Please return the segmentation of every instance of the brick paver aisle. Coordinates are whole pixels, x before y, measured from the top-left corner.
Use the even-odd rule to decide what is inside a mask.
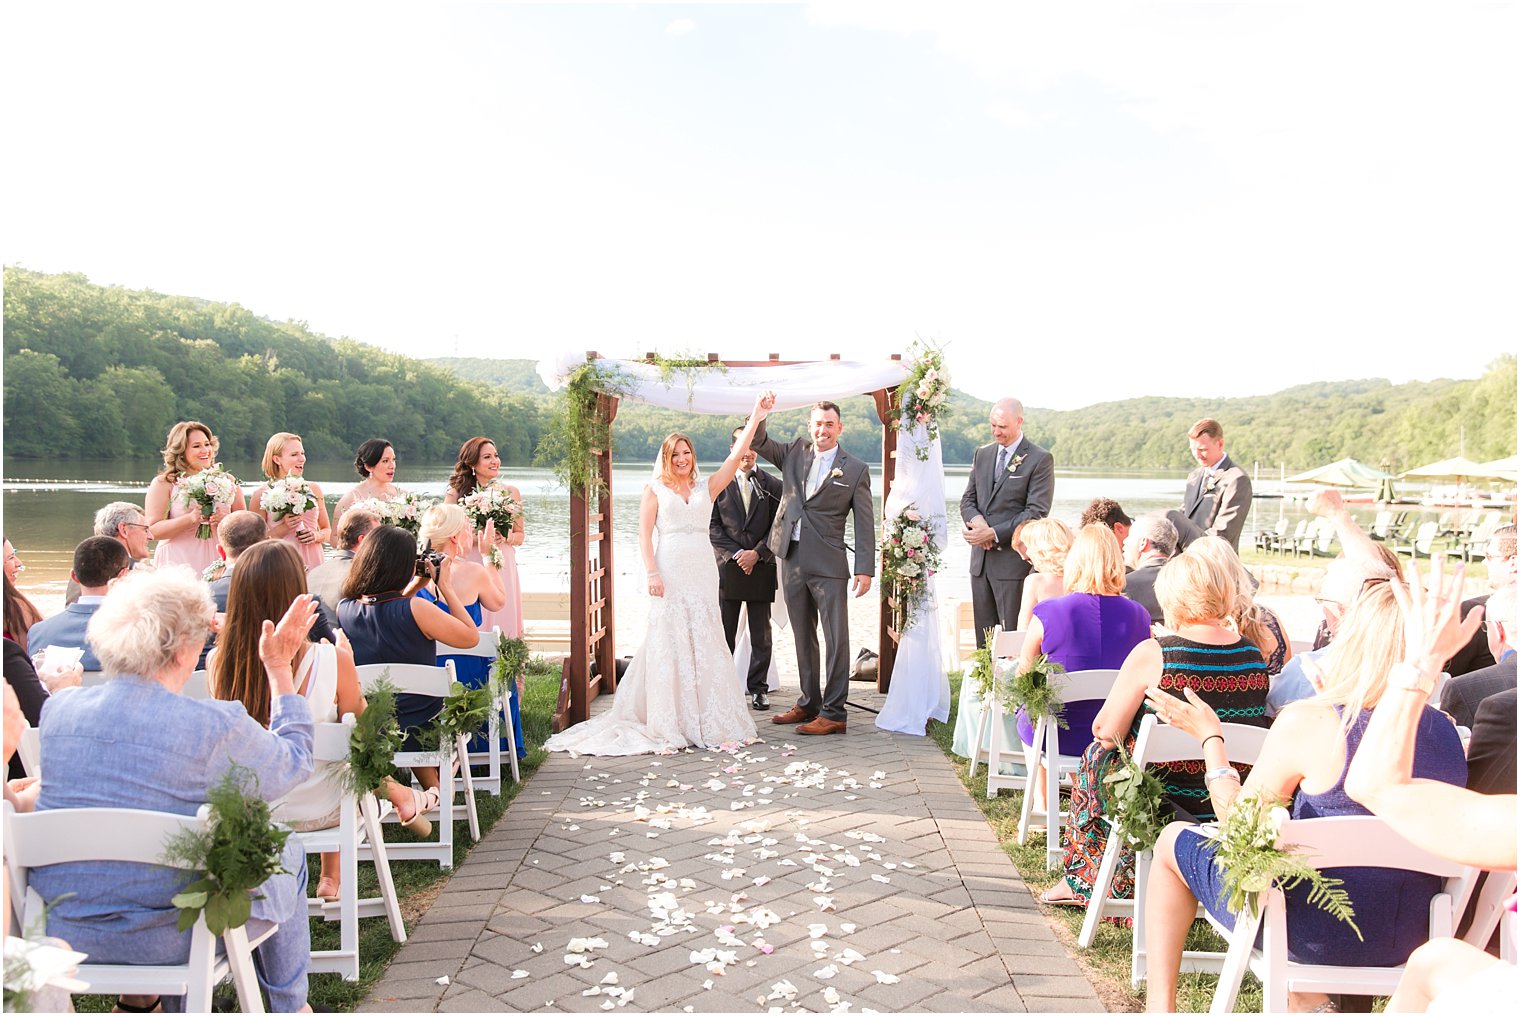
[[[1103,1011],[1098,998],[1051,931],[1017,872],[933,741],[876,731],[868,714],[852,710],[847,735],[811,739],[761,720],[762,742],[741,749],[613,759],[553,756],[457,872],[361,1008],[368,1011],[797,1011]],[[857,684],[851,695],[874,702]]]

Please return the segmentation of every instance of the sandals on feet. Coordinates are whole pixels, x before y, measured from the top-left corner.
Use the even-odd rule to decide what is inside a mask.
[[[421,838],[427,839],[431,834],[433,826],[426,816],[427,812],[437,807],[439,803],[439,793],[437,788],[429,788],[425,793],[409,787],[412,797],[414,812],[411,819],[401,821],[402,827]],[[400,819],[399,808],[397,814]]]
[[[315,896],[325,902],[336,902],[340,897],[339,884],[337,880],[328,876],[321,876],[318,881]]]
[[[1080,907],[1085,907],[1088,903],[1073,892],[1068,883],[1063,880],[1040,895],[1040,901],[1047,904]]]

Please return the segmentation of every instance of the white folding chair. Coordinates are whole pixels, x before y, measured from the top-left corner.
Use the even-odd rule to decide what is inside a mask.
[[[495,796],[501,794],[501,756],[500,741],[503,725],[508,742],[508,760],[513,782],[521,782],[515,733],[510,714],[510,701],[514,693],[512,687],[504,687],[500,699],[494,703],[490,714],[486,735],[489,741],[488,751],[469,753],[471,764],[487,766],[487,776],[474,778],[475,786]],[[463,649],[438,642],[436,651],[439,656],[451,655],[481,657],[496,661],[500,627],[494,627],[489,631],[480,631],[476,647]]]
[[[439,806],[427,815],[438,818],[439,834],[437,841],[392,842],[384,847],[390,857],[400,860],[423,859],[436,861],[445,870],[453,867],[454,773],[462,771],[466,814],[472,839],[478,842],[480,835],[473,782],[468,763],[460,764],[467,756],[467,739],[463,736],[457,736],[450,752],[449,746],[441,745],[438,751],[396,752],[394,762],[397,767],[439,766]],[[452,661],[440,666],[400,663],[360,665],[356,668],[362,689],[368,693],[381,679],[387,680],[398,694],[415,694],[444,698],[456,681]],[[361,859],[372,859],[370,845],[360,847]],[[441,764],[443,755],[452,753],[451,769]],[[386,822],[400,822],[394,813],[383,816]]]
[[[17,814],[9,801],[3,803],[4,856],[12,903],[11,926],[17,931],[44,925],[45,901],[28,885],[30,868],[62,863],[107,861],[162,865],[165,842],[180,831],[203,827],[210,810],[204,805],[195,817],[132,809],[100,808],[61,809],[29,814]],[[178,965],[140,965],[82,962],[75,979],[86,985],[90,994],[185,995],[187,1012],[210,1012],[214,985],[229,977],[234,981],[242,1013],[265,1013],[254,969],[251,950],[275,932],[273,927],[251,941],[245,927],[227,930],[222,936],[226,953],[218,955],[215,939],[201,916],[192,928],[189,959]]]
[[[1380,996],[1393,994],[1405,967],[1362,967],[1296,963],[1288,955],[1285,900],[1282,891],[1275,887],[1258,894],[1258,917],[1252,919],[1247,908],[1237,918],[1232,932],[1209,919],[1229,944],[1210,1012],[1231,1013],[1246,969],[1257,975],[1263,987],[1263,1012],[1286,1012],[1289,992],[1305,992]],[[1445,880],[1443,890],[1432,898],[1429,911],[1429,939],[1453,936],[1459,903],[1470,892],[1477,870],[1430,853],[1408,842],[1382,820],[1373,816],[1344,816],[1284,822],[1278,843],[1298,847],[1318,869],[1353,867],[1397,869],[1432,874]],[[1265,928],[1262,948],[1254,948],[1259,925]],[[1363,934],[1378,934],[1381,929],[1362,927]]]
[[[988,767],[987,796],[993,799],[1002,788],[1015,789],[1023,785],[1024,752],[1021,745],[1005,745],[1004,712],[992,690],[978,701],[979,712],[974,740],[970,748],[970,764],[968,778],[974,780],[978,761],[986,758]],[[993,629],[991,650],[995,678],[1001,667],[1013,666],[1028,635],[1025,631],[1004,631],[999,625]],[[1014,773],[1008,775],[1002,774],[1001,767],[1004,761],[1013,762]]]
[[[1047,827],[1046,867],[1051,870],[1060,863],[1062,855],[1061,820],[1059,789],[1063,779],[1069,779],[1080,766],[1081,755],[1062,755],[1059,748],[1059,724],[1042,717],[1037,722],[1033,743],[1025,749],[1026,771],[1018,834],[1019,845],[1025,844],[1035,819],[1044,819]],[[1104,701],[1117,678],[1118,669],[1071,671],[1057,679],[1061,701],[1068,707],[1081,702]],[[1034,806],[1036,782],[1043,763],[1045,776],[1046,804],[1043,810]]]
[[[195,670],[181,690],[181,694],[187,698],[199,700],[209,699],[213,697],[209,687],[209,673],[205,670]]]
[[[1079,948],[1091,947],[1102,917],[1128,915],[1134,917],[1134,933],[1132,937],[1132,976],[1137,966],[1142,971],[1145,951],[1139,876],[1140,854],[1144,854],[1148,873],[1150,851],[1137,852],[1136,892],[1133,899],[1113,899],[1110,892],[1122,850],[1122,832],[1115,827],[1111,816],[1104,816],[1110,830],[1078,941]],[[1131,758],[1140,766],[1190,760],[1202,760],[1202,751],[1198,741],[1174,727],[1160,723],[1152,712],[1143,717]],[[1224,722],[1221,726],[1229,762],[1254,765],[1266,738],[1267,728]]]
[[[20,759],[24,774],[29,777],[40,778],[40,734],[38,728],[28,726],[23,729],[17,749],[17,754]]]
[[[291,833],[309,855],[336,852],[340,858],[340,899],[332,904],[312,896],[308,901],[308,916],[340,922],[340,944],[337,950],[312,951],[309,971],[338,973],[344,980],[355,981],[359,978],[359,918],[386,915],[392,936],[397,943],[404,943],[407,937],[380,827],[380,812],[373,793],[358,799],[346,788],[342,795],[338,825],[333,828]],[[329,779],[339,779],[341,767],[347,764],[354,717],[348,714],[341,723],[315,723],[313,757],[317,769],[329,768]],[[380,887],[380,896],[361,900],[358,896],[358,865],[361,844],[369,846]]]
[[[1481,949],[1486,948],[1494,932],[1500,925],[1507,912],[1505,903],[1516,891],[1517,881],[1515,872],[1489,871],[1481,889],[1472,905],[1472,919],[1462,940]],[[1501,934],[1501,950],[1503,944]]]

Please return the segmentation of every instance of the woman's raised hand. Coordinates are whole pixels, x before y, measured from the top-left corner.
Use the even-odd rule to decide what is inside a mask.
[[[764,419],[775,406],[777,399],[776,393],[772,390],[767,389],[757,396],[754,412],[759,419]]]
[[[1184,688],[1185,701],[1168,691],[1158,688],[1149,688],[1146,692],[1146,697],[1162,721],[1200,740],[1221,733],[1221,724],[1217,713],[1190,688]]]
[[[260,658],[273,684],[280,677],[288,684],[292,675],[292,662],[314,623],[318,610],[315,598],[309,594],[302,594],[294,599],[278,624],[266,619],[263,623],[258,648]]]
[[[1449,582],[1445,573],[1445,554],[1437,552],[1431,556],[1428,590],[1422,583],[1417,562],[1412,559],[1409,565],[1407,590],[1397,581],[1392,582],[1393,593],[1403,612],[1405,639],[1405,662],[1436,672],[1442,669],[1451,656],[1469,642],[1483,622],[1483,607],[1475,607],[1464,620],[1460,615],[1465,565],[1459,564]]]

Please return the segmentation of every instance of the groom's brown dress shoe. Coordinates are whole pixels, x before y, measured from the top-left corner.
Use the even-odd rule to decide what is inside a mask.
[[[843,734],[846,730],[846,723],[842,721],[834,721],[820,716],[798,727],[797,733],[805,735],[816,735]]]
[[[803,723],[814,719],[816,714],[809,714],[801,706],[795,706],[788,710],[771,718],[772,722],[776,724],[794,724]]]

